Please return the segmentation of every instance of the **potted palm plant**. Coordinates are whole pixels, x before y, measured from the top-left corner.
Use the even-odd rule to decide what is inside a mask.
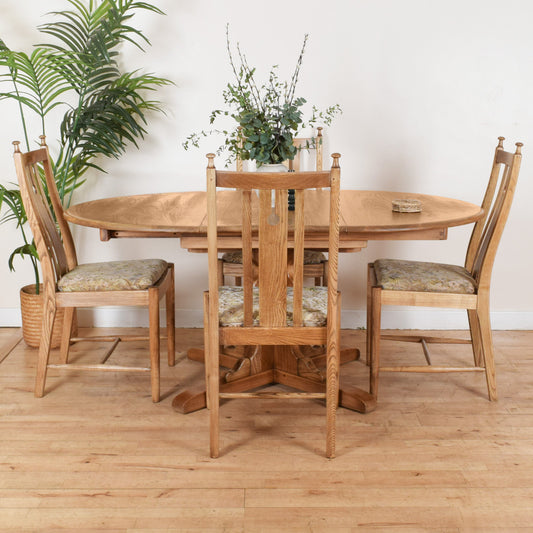
[[[62,203],[66,206],[70,205],[73,193],[85,180],[88,169],[102,170],[100,157],[119,158],[130,144],[137,146],[138,140],[144,137],[148,112],[161,110],[160,101],[146,98],[148,93],[171,82],[167,79],[136,71],[123,72],[119,66],[120,48],[126,41],[140,48],[149,42],[142,32],[131,24],[131,18],[140,10],[161,14],[161,10],[146,2],[131,0],[66,0],[71,9],[51,13],[53,20],[40,26],[39,31],[51,41],[46,44],[35,45],[30,53],[12,50],[0,38],[0,88],[7,87],[0,94],[0,99],[13,103],[18,108],[23,136],[27,149],[31,149],[30,140],[46,134],[59,108],[65,110],[59,124],[54,124],[58,138],[56,150],[51,151],[57,186]],[[35,273],[35,283],[21,290],[24,339],[30,345],[35,346],[39,344],[40,318],[31,318],[32,326],[24,327],[27,294],[39,295],[39,279],[38,256],[35,246],[25,230],[26,216],[17,185],[9,187],[0,184],[0,209],[4,210],[0,223],[14,221],[21,234],[23,243],[10,254],[8,264],[13,271],[15,257],[30,257]],[[37,136],[29,133],[29,118],[37,116],[40,130]],[[40,302],[29,306],[40,311]]]
[[[321,112],[313,105],[310,119],[304,121],[303,107],[306,102],[304,98],[296,96],[296,88],[308,38],[306,33],[290,82],[279,80],[277,65],[271,67],[267,81],[260,85],[256,80],[256,69],[249,66],[246,56],[241,52],[240,45],[236,44],[236,56],[232,50],[229,34],[229,26],[226,26],[226,43],[229,60],[235,80],[227,84],[226,88],[223,92],[223,99],[228,108],[213,110],[208,121],[212,125],[220,118],[229,116],[234,119],[234,127],[230,129],[219,129],[205,130],[189,135],[182,145],[186,149],[192,146],[198,147],[201,139],[212,134],[222,134],[224,139],[216,154],[228,153],[228,164],[236,158],[243,160],[254,160],[259,166],[282,163],[295,157],[297,150],[292,141],[299,129],[313,126],[319,122],[329,126],[336,115],[342,111],[337,103]]]

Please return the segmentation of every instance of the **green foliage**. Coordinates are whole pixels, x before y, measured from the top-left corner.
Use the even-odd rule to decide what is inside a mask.
[[[66,0],[71,9],[50,13],[55,19],[39,27],[40,32],[51,39],[50,43],[35,45],[31,54],[11,50],[0,38],[0,86],[9,84],[10,88],[0,93],[0,101],[8,100],[17,104],[27,150],[31,150],[27,114],[35,115],[39,118],[41,131],[31,139],[47,134],[49,115],[56,108],[64,108],[64,115],[57,131],[59,146],[56,154],[51,154],[60,198],[65,206],[71,205],[73,191],[84,182],[86,172],[91,168],[103,171],[99,161],[100,157],[119,158],[130,144],[138,145],[138,139],[145,137],[146,112],[161,111],[160,101],[145,98],[148,93],[170,83],[169,80],[137,71],[121,72],[119,65],[119,47],[126,41],[143,50],[142,46],[150,43],[140,30],[131,25],[131,18],[140,10],[162,14],[161,10],[148,3],[134,0]],[[22,232],[25,220],[22,204],[14,203],[14,192],[1,188],[0,209],[5,205],[12,213],[2,218],[0,222],[15,219]],[[35,256],[23,233],[25,244],[10,255],[10,268],[14,254]],[[14,207],[23,210],[15,215]]]
[[[22,258],[26,257],[30,258],[34,272],[37,288],[39,284],[38,254],[33,240],[29,241],[24,228],[27,219],[22,200],[20,190],[16,188],[12,189],[8,189],[4,186],[0,184],[0,209],[4,204],[8,208],[0,220],[0,224],[10,221],[16,222],[16,227],[20,230],[24,243],[22,246],[16,248],[11,254],[8,259],[8,265],[11,271],[15,271],[13,263],[15,257],[19,254]]]
[[[182,145],[186,150],[191,146],[198,147],[201,138],[216,133],[224,135],[225,140],[216,153],[229,152],[228,163],[238,155],[243,160],[255,160],[258,164],[279,163],[295,157],[297,150],[293,143],[293,139],[299,129],[315,125],[319,121],[326,125],[330,125],[335,115],[341,112],[340,105],[334,105],[321,112],[313,105],[311,118],[304,123],[302,106],[307,102],[304,98],[294,96],[308,36],[306,35],[290,82],[279,80],[276,64],[271,68],[267,82],[259,86],[255,80],[256,69],[249,66],[245,55],[241,51],[238,43],[236,47],[238,59],[238,66],[232,53],[229,35],[229,28],[227,27],[226,38],[229,61],[235,77],[235,83],[229,83],[223,93],[224,102],[228,105],[228,109],[217,109],[210,114],[210,124],[214,124],[219,117],[230,116],[236,121],[236,127],[231,130],[211,130],[191,134]]]

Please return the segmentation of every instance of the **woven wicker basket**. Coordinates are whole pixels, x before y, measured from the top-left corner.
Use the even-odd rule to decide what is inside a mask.
[[[36,284],[23,286],[20,291],[20,296],[22,320],[22,327],[23,339],[28,346],[38,348],[40,343],[43,309],[43,297],[42,293],[36,295]],[[60,346],[62,326],[63,325],[64,309],[58,309],[53,329],[51,348],[56,348]]]

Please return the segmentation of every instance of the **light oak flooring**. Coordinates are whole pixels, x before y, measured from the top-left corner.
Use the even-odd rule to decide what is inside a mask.
[[[50,371],[44,399],[33,398],[36,352],[20,342],[9,352],[20,333],[15,329],[0,329],[0,531],[212,532],[344,532],[353,531],[450,532],[533,531],[533,332],[494,332],[499,402],[488,403],[484,376],[478,373],[437,375],[383,374],[377,410],[365,415],[340,408],[337,426],[337,459],[325,459],[325,411],[320,401],[236,400],[223,404],[221,432],[222,456],[215,460],[208,457],[208,418],[206,410],[182,416],[172,410],[171,401],[179,390],[202,382],[203,366],[180,355],[176,367],[169,369],[162,356],[162,402],[152,404],[148,375]],[[471,361],[470,349],[467,345],[431,346],[435,361],[446,360],[452,364]],[[136,363],[148,356],[146,343],[122,344],[110,361]],[[383,342],[383,360],[391,360],[394,353],[406,354],[408,360],[425,361],[417,345]],[[367,388],[367,369],[361,361],[342,366],[342,382]],[[92,361],[106,347],[82,344],[73,348],[73,361]],[[202,343],[202,330],[178,330],[178,351]],[[343,344],[364,347],[364,331],[343,331]]]

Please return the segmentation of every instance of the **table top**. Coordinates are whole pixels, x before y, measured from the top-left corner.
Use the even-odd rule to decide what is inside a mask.
[[[382,191],[342,190],[340,231],[357,237],[370,239],[377,234],[412,232],[423,230],[444,230],[448,228],[474,222],[482,216],[482,210],[479,206],[459,200],[438,196],[410,193]],[[76,224],[106,230],[156,232],[167,231],[175,234],[204,235],[207,230],[207,218],[206,195],[204,191],[148,194],[100,199],[71,206],[65,213],[65,219]],[[306,191],[305,202],[306,231],[327,232],[329,218],[325,191]],[[238,191],[221,191],[218,205],[219,231],[231,233],[240,230],[240,200]],[[400,213],[392,211],[392,201],[400,198],[412,198],[421,201],[422,211],[417,213]]]

